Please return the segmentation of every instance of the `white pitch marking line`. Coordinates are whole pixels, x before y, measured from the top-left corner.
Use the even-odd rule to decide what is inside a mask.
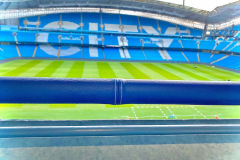
[[[166,108],[169,110],[174,116],[174,114],[170,108],[168,107]],[[177,118],[176,115],[175,118]],[[171,108],[172,108],[172,107],[171,106]]]
[[[200,116],[201,115],[205,118],[207,117],[204,115],[198,110],[193,106],[190,107],[194,108],[199,114],[200,112]]]
[[[134,107],[131,107],[132,111],[134,114],[136,119],[138,119],[138,117],[137,117],[135,112]]]
[[[168,119],[168,118],[164,112],[163,112],[161,108],[157,107],[167,119]]]

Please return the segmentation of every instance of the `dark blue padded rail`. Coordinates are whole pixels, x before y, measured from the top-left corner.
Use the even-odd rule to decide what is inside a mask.
[[[210,82],[206,81],[159,81],[155,80],[151,81],[145,80],[122,80],[122,101],[120,101],[120,104],[182,104],[205,105],[240,105],[240,82],[218,81],[219,82],[214,81]]]
[[[219,82],[193,81],[168,81],[146,80],[134,80],[112,79],[64,79],[42,78],[22,78],[0,77],[0,103],[83,103],[106,104],[115,104],[113,105],[122,104],[182,104],[205,105],[240,105],[240,82],[233,82],[223,81]]]
[[[116,81],[113,79],[61,79],[39,78],[16,78],[4,77],[0,79],[0,103],[95,103],[99,104],[103,103],[110,104],[114,104],[115,100],[116,86]]]

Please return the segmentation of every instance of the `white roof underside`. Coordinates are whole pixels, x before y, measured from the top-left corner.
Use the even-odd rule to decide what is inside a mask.
[[[238,1],[239,0],[185,0],[185,6],[191,7],[199,9],[208,11],[212,11],[216,8],[220,6],[221,6],[231,3]],[[160,1],[167,2],[176,4],[183,5],[183,0],[157,0]]]

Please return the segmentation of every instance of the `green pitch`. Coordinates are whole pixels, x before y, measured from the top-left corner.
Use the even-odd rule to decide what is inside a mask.
[[[204,65],[198,65],[188,64],[166,63],[158,63],[114,62],[77,61],[62,61],[40,60],[16,60],[1,64],[0,65],[0,76],[25,77],[44,77],[67,78],[112,78],[135,79],[147,79],[170,80],[189,80],[212,81],[224,81],[228,80],[235,81],[240,81],[240,74],[226,70]],[[61,104],[33,104],[0,104],[0,119],[48,119],[55,120],[78,119],[169,119],[169,115],[174,115],[174,119],[199,119],[220,117],[218,118],[240,118],[240,106],[194,106],[172,105],[125,105],[119,106],[88,104],[69,104],[65,105]]]

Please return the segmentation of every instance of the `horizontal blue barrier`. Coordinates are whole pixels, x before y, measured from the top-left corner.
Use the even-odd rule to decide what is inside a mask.
[[[86,103],[113,104],[115,103],[116,83],[114,79],[97,79],[99,80],[91,79],[61,79],[39,78],[16,78],[4,77],[0,79],[0,103]]]
[[[0,103],[83,103],[106,104],[115,104],[113,105],[122,104],[182,104],[205,105],[240,105],[240,82],[232,82],[224,81],[220,82],[192,81],[168,81],[146,80],[134,80],[112,79],[64,79],[42,78],[22,78],[0,77]]]

